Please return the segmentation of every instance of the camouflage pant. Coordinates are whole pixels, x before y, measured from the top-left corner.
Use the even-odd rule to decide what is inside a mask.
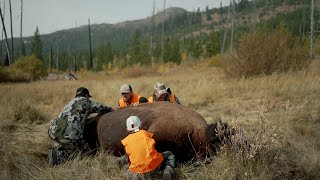
[[[84,140],[83,139],[73,140],[68,139],[54,136],[54,135],[50,130],[50,128],[48,133],[50,138],[54,141],[53,144],[53,150],[55,150],[58,154],[58,163],[60,164],[68,160],[73,159],[84,152],[88,152],[89,151],[89,147],[88,143]]]
[[[162,174],[163,170],[165,170],[166,166],[168,166],[173,170],[175,167],[175,156],[169,151],[165,151],[161,153],[163,157],[163,161],[162,162],[157,168],[150,172],[143,174],[138,174],[134,173],[129,170],[128,157],[127,155],[122,156],[117,159],[117,161],[121,166],[125,165],[126,170],[125,175],[131,179],[147,179],[156,178],[160,175]]]
[[[55,140],[54,139],[53,148],[52,150],[56,152],[58,157],[57,158],[57,164],[59,164],[63,163],[68,160],[71,160],[80,155],[85,153],[90,154],[89,147],[87,143],[84,140],[72,141],[65,139],[61,140],[60,138],[60,142],[59,142]]]
[[[68,138],[65,137],[65,133],[67,126],[67,120],[59,118],[60,117],[56,117],[51,120],[50,128],[49,126],[48,133],[49,137],[55,141],[56,146],[62,147],[66,149],[76,150],[77,149],[81,150],[81,151],[89,147],[87,143],[80,137],[76,136],[71,136],[73,137],[72,139]]]

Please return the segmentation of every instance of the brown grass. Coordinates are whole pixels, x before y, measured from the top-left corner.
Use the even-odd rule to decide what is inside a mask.
[[[226,143],[214,158],[200,161],[196,163],[179,165],[176,171],[176,179],[319,179],[320,157],[320,63],[315,61],[310,69],[289,73],[245,79],[229,79],[224,76],[222,70],[218,68],[209,68],[206,61],[202,64],[190,64],[177,67],[169,67],[168,71],[150,76],[141,76],[133,78],[121,74],[107,75],[90,73],[81,75],[78,81],[39,81],[30,83],[6,84],[0,84],[0,145],[0,179],[122,179],[126,177],[116,164],[114,158],[102,153],[95,157],[89,157],[79,158],[57,167],[51,168],[47,165],[46,154],[51,145],[47,132],[50,119],[58,114],[66,103],[74,97],[75,91],[78,87],[83,86],[87,87],[95,100],[106,104],[115,107],[120,96],[119,89],[122,84],[127,83],[132,85],[133,91],[147,97],[153,92],[153,83],[159,80],[165,82],[180,99],[183,104],[199,112],[208,122],[212,122],[218,115],[224,122],[228,122],[240,132],[234,137],[232,142]]]

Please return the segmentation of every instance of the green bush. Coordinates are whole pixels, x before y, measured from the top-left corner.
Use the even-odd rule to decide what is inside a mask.
[[[224,67],[226,74],[235,77],[249,77],[261,75],[269,75],[278,72],[298,71],[308,66],[311,62],[309,54],[308,49],[302,46],[303,42],[300,42],[298,38],[292,36],[292,34],[286,29],[282,28],[278,28],[275,32],[269,34],[261,31],[247,34],[242,37],[239,42],[239,46],[236,51],[236,54],[229,58],[225,59],[224,63]]]
[[[42,61],[37,58],[33,55],[31,56],[27,56],[20,58],[17,62],[12,65],[12,69],[17,73],[15,74],[24,74],[25,77],[30,80],[35,80],[47,75],[47,71],[46,68],[42,62]]]

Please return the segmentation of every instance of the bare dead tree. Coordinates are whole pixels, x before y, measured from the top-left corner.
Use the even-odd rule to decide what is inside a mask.
[[[13,36],[13,27],[12,23],[13,25],[12,18],[12,11],[11,0],[9,0],[10,12],[10,17],[11,31],[11,59],[13,63],[14,61],[14,51]]]
[[[165,14],[166,0],[162,1],[164,2],[163,5],[163,15],[162,30],[162,36],[161,51],[161,61],[163,62],[164,47],[164,37],[165,23]]]
[[[311,15],[310,30],[310,57],[313,58],[314,42],[314,0],[311,0]]]
[[[9,65],[11,65],[11,59],[8,40],[6,29],[5,26],[4,19],[1,8],[1,5],[0,7],[0,14],[3,27],[3,31],[5,35],[6,43],[7,54],[8,56]]]
[[[53,62],[53,56],[52,43],[50,46],[50,71],[52,74]]]
[[[256,21],[257,17],[256,6],[255,0],[252,0],[252,4],[253,8],[252,16],[251,19],[252,17],[253,30],[257,29],[256,28]]]
[[[303,10],[302,19],[300,23],[300,36],[304,41],[305,37],[305,31],[306,17],[306,6],[307,8],[306,4],[303,4],[302,2]]]
[[[1,58],[2,51],[2,47],[4,42],[3,41],[3,36],[4,34],[3,27],[1,31],[2,31],[1,41],[2,43],[0,45],[0,56]],[[5,2],[7,1],[4,1],[3,4],[3,8],[4,12],[3,13],[3,17],[5,17]]]
[[[23,55],[23,47],[22,32],[23,18],[23,0],[21,0],[21,16],[20,31],[20,45],[21,55]]]
[[[232,13],[231,28],[231,38],[230,47],[232,53],[233,50],[234,37],[235,31],[235,0],[232,0]]]
[[[227,36],[227,34],[229,23],[230,8],[231,6],[231,0],[230,0],[230,4],[228,10],[226,23],[225,28],[224,37],[223,35],[223,40],[221,48],[221,54],[224,53],[225,48],[225,44]]]
[[[91,71],[93,68],[93,64],[92,49],[91,34],[90,21],[90,19],[88,19],[88,23],[89,37],[89,46],[90,50],[89,48],[90,53],[89,51],[90,59],[90,67]]]
[[[59,43],[57,39],[57,45],[56,43],[57,47],[56,60],[56,78],[58,81],[59,77]]]
[[[153,40],[154,28],[154,24],[155,8],[155,0],[154,0],[153,5],[153,10],[151,20],[151,31],[150,42],[150,46],[149,55],[151,59],[151,63],[153,66],[154,61],[153,63]]]
[[[75,75],[77,71],[77,58],[76,51],[74,51],[74,56],[73,61],[74,59],[73,64],[73,68]],[[75,29],[77,33],[77,19],[75,23]]]
[[[74,64],[73,62],[74,68],[74,72],[76,75],[77,69],[77,57],[78,56],[74,55]]]

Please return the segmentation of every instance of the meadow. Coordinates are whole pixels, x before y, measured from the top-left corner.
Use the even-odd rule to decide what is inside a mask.
[[[132,68],[122,73],[102,73],[82,72],[78,74],[79,80],[42,80],[25,83],[0,83],[0,179],[126,179],[124,171],[120,169],[111,155],[101,152],[95,156],[78,158],[56,167],[49,167],[47,160],[47,151],[53,145],[47,134],[50,120],[59,114],[65,104],[74,97],[75,91],[78,87],[83,86],[89,89],[93,100],[106,104],[115,108],[120,97],[119,87],[126,82],[132,85],[133,91],[148,98],[153,93],[153,84],[157,81],[163,81],[180,99],[183,105],[195,110],[203,116],[209,124],[217,117],[221,117],[222,121],[228,123],[240,132],[232,141],[222,146],[214,158],[182,164],[178,164],[175,174],[176,179],[320,179],[320,61],[315,61],[309,68],[297,72],[277,73],[267,76],[262,76],[250,78],[229,78],[225,76],[222,69],[212,66],[207,62],[165,67],[158,71],[139,72],[142,70]],[[240,145],[244,142],[250,142],[250,148]]]

